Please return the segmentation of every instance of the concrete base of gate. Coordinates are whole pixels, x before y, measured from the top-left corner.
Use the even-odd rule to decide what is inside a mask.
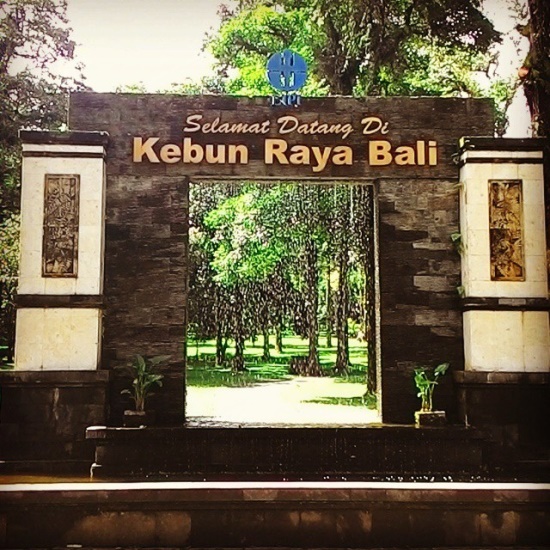
[[[387,480],[391,476],[402,479],[463,479],[486,475],[485,444],[481,432],[456,426],[441,428],[416,428],[412,426],[370,425],[366,427],[235,427],[154,427],[132,428],[90,427],[87,431],[87,438],[94,441],[96,446],[95,464],[93,468],[94,478],[119,478],[224,479],[307,479],[311,480],[338,479]]]
[[[491,443],[488,447],[492,452],[487,458],[492,463],[499,463],[502,468],[508,469],[516,467],[523,471],[539,469],[541,472],[544,468],[550,481],[550,373],[508,372],[486,372],[458,371],[453,373],[461,420],[467,425],[483,431]]]
[[[0,487],[0,547],[13,549],[79,546],[98,548],[264,547],[309,548],[393,548],[522,547],[546,547],[550,525],[550,485],[523,484],[440,483],[184,483],[160,483],[17,485]]]
[[[85,429],[91,424],[105,423],[107,417],[106,405],[109,388],[110,371],[19,371],[0,371],[1,410],[0,419],[0,473],[9,473],[10,464],[14,465],[13,471],[23,472],[18,466],[30,471],[58,470],[66,472],[85,463],[89,463],[94,451],[93,445],[85,439]]]

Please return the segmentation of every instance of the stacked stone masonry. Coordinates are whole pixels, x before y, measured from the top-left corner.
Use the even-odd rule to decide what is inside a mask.
[[[266,98],[188,97],[82,93],[71,96],[70,127],[74,130],[102,130],[110,133],[107,168],[106,248],[106,310],[103,363],[111,369],[138,352],[171,354],[174,361],[168,381],[154,404],[160,411],[160,421],[171,423],[181,417],[183,395],[181,374],[186,296],[187,199],[189,179],[234,177],[292,179],[320,177],[308,167],[267,165],[262,161],[257,136],[241,135],[238,140],[249,147],[250,159],[246,166],[134,163],[132,159],[132,136],[157,136],[163,141],[181,144],[183,123],[190,113],[244,122],[297,113],[285,108],[274,114]],[[330,165],[320,176],[325,179],[375,182],[379,196],[379,250],[382,385],[384,421],[410,423],[417,404],[412,376],[414,365],[451,361],[453,368],[463,368],[462,329],[457,290],[460,273],[460,258],[451,245],[450,234],[458,230],[457,166],[453,162],[457,141],[463,134],[492,134],[493,114],[488,100],[412,98],[369,98],[362,100],[343,98],[304,99],[299,115],[304,121],[336,116],[340,122],[355,122],[367,114],[375,114],[390,122],[391,138],[401,143],[413,143],[418,138],[438,141],[440,159],[436,167],[417,166],[397,167],[389,171],[358,160],[351,166]],[[436,404],[447,409],[453,418],[454,403],[450,380],[443,383]],[[111,420],[119,421],[123,406],[116,381],[111,394]],[[348,140],[360,160],[359,149],[364,147],[363,135],[351,136]],[[334,143],[335,136],[307,136],[316,145]],[[300,143],[303,136],[288,134],[288,144]],[[216,136],[216,143],[223,143],[235,137]],[[200,143],[204,136],[194,135],[193,140]]]

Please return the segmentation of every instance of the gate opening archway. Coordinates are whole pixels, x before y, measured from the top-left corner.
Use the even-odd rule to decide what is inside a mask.
[[[190,184],[189,279],[186,367],[186,418],[194,424],[251,425],[364,425],[379,421],[377,403],[378,325],[375,217],[375,190],[372,182],[292,180],[198,181]]]

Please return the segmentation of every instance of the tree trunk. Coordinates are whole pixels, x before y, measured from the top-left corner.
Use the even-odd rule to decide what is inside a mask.
[[[377,388],[376,356],[375,343],[375,318],[374,314],[375,310],[374,299],[374,282],[373,277],[374,265],[370,266],[370,273],[368,263],[363,265],[365,280],[365,286],[363,312],[363,323],[365,338],[367,345],[367,358],[368,362],[366,395],[375,395]]]
[[[244,358],[245,339],[244,335],[241,333],[236,335],[235,342],[235,355],[233,360],[232,369],[235,372],[241,372],[245,371]]]
[[[363,301],[362,308],[362,321],[365,340],[367,344],[367,362],[366,395],[375,396],[378,386],[376,356],[376,321],[375,272],[374,221],[372,205],[373,205],[372,189],[361,187],[360,202],[362,206],[360,233],[361,252],[360,259],[364,277]]]
[[[223,332],[222,328],[221,323],[218,322],[216,328],[216,366],[224,366],[226,359],[226,350],[227,344],[224,345],[224,341]]]
[[[275,345],[277,353],[282,354],[283,352],[283,337],[282,335],[283,333],[282,318],[277,321],[275,329],[276,331],[276,336]]]
[[[320,376],[321,372],[318,354],[318,319],[317,315],[318,309],[318,271],[317,262],[318,256],[316,244],[312,239],[308,239],[306,246],[306,279],[308,312],[308,338],[309,342],[308,361],[308,371],[311,376]]]
[[[550,51],[550,3],[546,0],[528,0],[530,19],[529,24],[523,32],[530,40],[530,49],[526,60],[520,72],[528,101],[537,136],[550,136],[550,85],[550,64],[548,58]]]
[[[220,288],[216,285],[215,304],[216,339],[216,366],[223,366],[226,362],[227,338],[224,338],[226,329],[226,324],[224,321],[224,316],[222,312],[222,306],[223,300]]]
[[[327,268],[326,293],[326,346],[331,349],[332,346],[332,302],[331,275],[331,267],[329,261]]]
[[[271,359],[270,353],[269,336],[269,330],[266,328],[264,328],[262,333],[263,337],[263,351],[262,360],[267,361]]]
[[[244,360],[245,338],[244,320],[243,318],[244,312],[243,301],[243,297],[239,287],[237,287],[235,291],[235,349],[235,355],[233,361],[232,370],[235,372],[241,372],[245,370]]]
[[[348,251],[346,245],[341,245],[345,248],[340,251],[339,258],[339,276],[336,311],[337,315],[336,325],[337,343],[337,352],[336,363],[334,369],[337,374],[344,374],[348,372],[349,358],[348,316],[349,312],[348,258]]]

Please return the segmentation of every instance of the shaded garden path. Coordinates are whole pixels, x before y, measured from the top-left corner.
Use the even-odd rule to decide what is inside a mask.
[[[344,382],[340,379],[328,377],[295,377],[290,380],[269,382],[250,387],[195,387],[191,386],[187,388],[187,416],[192,420],[197,420],[246,424],[267,423],[271,425],[276,424],[310,425],[329,424],[352,424],[359,425],[378,422],[379,418],[376,410],[369,409],[365,406],[338,405],[307,402],[327,398],[345,398],[360,397],[364,392],[364,384]]]

